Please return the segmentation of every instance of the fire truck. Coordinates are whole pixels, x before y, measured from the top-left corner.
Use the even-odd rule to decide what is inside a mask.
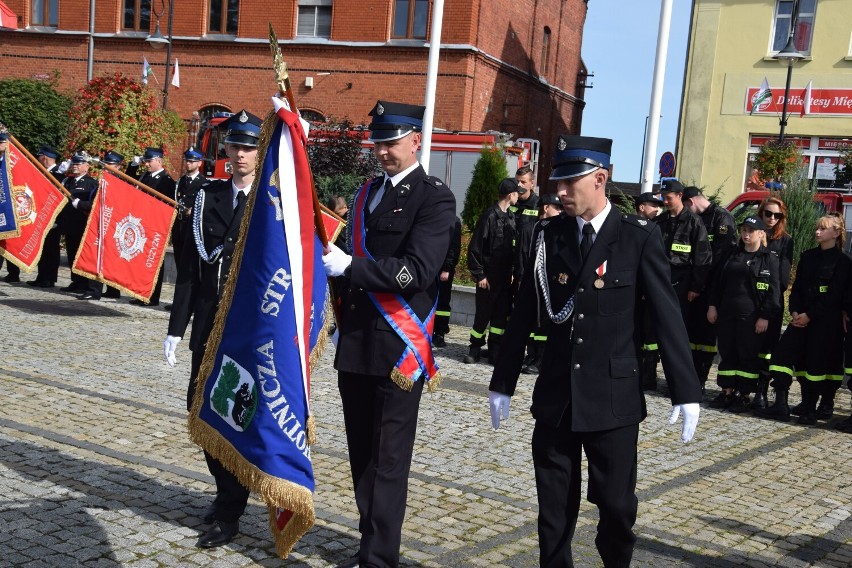
[[[455,194],[458,212],[462,209],[466,192],[471,182],[474,168],[483,147],[501,146],[509,175],[513,175],[517,168],[528,165],[537,176],[540,145],[538,140],[527,138],[512,139],[511,135],[495,131],[481,132],[470,132],[434,130],[432,138],[429,173],[444,180]],[[203,172],[206,177],[214,179],[225,179],[229,177],[228,162],[224,149],[224,129],[219,126],[230,117],[232,113],[216,113],[200,125],[196,146],[203,155]],[[364,151],[371,151],[373,146],[366,129],[355,127],[349,133],[360,139]],[[322,137],[322,129],[309,131],[309,143]]]

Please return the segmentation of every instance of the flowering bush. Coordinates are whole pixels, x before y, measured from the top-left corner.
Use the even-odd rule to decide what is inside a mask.
[[[133,155],[141,155],[146,147],[153,146],[162,147],[166,154],[179,152],[186,133],[185,125],[175,112],[162,110],[157,103],[154,91],[140,84],[137,80],[116,73],[95,78],[78,92],[70,112],[71,130],[66,141],[66,149],[70,152],[84,150],[93,155],[101,155],[108,150],[113,150],[129,159]]]
[[[767,181],[788,181],[801,167],[801,157],[795,144],[789,141],[781,142],[777,140],[772,140],[762,146],[756,158],[755,165],[762,180]]]

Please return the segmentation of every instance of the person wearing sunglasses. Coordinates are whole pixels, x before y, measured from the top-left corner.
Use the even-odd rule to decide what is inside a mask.
[[[752,404],[753,409],[763,409],[767,407],[767,401],[769,381],[769,355],[777,344],[781,336],[782,318],[785,308],[785,299],[784,294],[790,284],[791,270],[793,259],[793,240],[790,234],[786,231],[787,219],[787,207],[781,199],[773,196],[765,199],[758,208],[757,215],[766,224],[767,250],[779,259],[781,300],[780,309],[775,316],[770,318],[768,328],[764,335],[764,346],[760,353],[763,364],[758,381],[757,388]]]

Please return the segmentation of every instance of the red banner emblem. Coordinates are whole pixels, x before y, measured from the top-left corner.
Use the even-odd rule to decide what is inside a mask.
[[[176,213],[174,207],[137,188],[108,172],[102,172],[99,190],[89,217],[83,240],[73,267],[74,272],[119,288],[134,297],[147,301],[152,294],[163,263],[171,229]]]

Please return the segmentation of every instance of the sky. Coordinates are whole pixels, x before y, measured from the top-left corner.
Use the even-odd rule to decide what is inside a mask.
[[[614,181],[639,182],[640,178],[646,118],[649,114],[661,5],[662,0],[589,0],[581,54],[587,68],[595,76],[587,81],[594,86],[586,91],[581,135],[613,138],[612,159]],[[664,151],[675,151],[689,27],[691,0],[673,0],[671,24],[657,149],[654,160],[655,183],[659,177],[657,164]]]

